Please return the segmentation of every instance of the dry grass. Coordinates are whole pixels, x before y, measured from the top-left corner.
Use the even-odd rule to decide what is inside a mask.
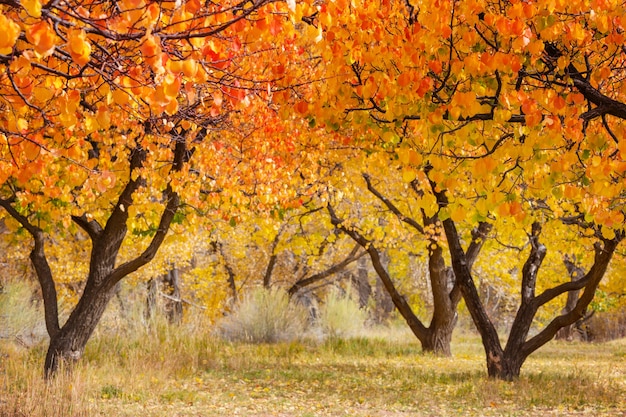
[[[268,345],[234,344],[220,341],[207,332],[198,331],[198,326],[175,328],[158,323],[150,327],[129,332],[99,332],[89,345],[83,362],[71,373],[63,373],[47,385],[41,379],[44,348],[27,349],[6,341],[0,344],[0,416],[64,417],[93,416],[288,416],[444,416],[448,415],[523,416],[534,415],[623,416],[626,409],[626,340],[597,345],[552,343],[529,360],[519,381],[510,383],[488,380],[485,376],[483,352],[474,336],[457,336],[453,346],[454,358],[438,358],[420,353],[419,345],[404,331],[380,331],[375,337],[328,341],[322,344],[303,342]]]

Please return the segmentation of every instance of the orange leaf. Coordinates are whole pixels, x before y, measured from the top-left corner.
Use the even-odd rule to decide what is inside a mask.
[[[304,101],[299,101],[295,106],[295,110],[300,114],[306,114],[308,111],[308,104],[307,102],[303,100]]]
[[[56,36],[51,26],[45,21],[41,21],[29,27],[26,33],[27,40],[32,44],[35,50],[40,54],[45,56],[50,55],[53,51],[55,46]]]
[[[145,37],[145,41],[141,44],[140,49],[144,59],[147,63],[151,65],[155,64],[160,56],[161,52],[160,41],[159,43],[158,38],[153,35],[149,35]]]
[[[411,75],[409,73],[405,72],[404,72],[397,78],[397,82],[398,86],[402,87],[406,87],[407,86],[411,83],[412,79]]]
[[[90,58],[91,50],[91,46],[86,37],[86,33],[82,30],[74,29],[69,29],[67,35],[68,43],[68,47],[72,58],[78,65],[83,66],[89,62]]]

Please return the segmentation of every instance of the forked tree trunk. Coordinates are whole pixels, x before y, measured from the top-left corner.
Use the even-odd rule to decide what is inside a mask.
[[[425,338],[421,342],[423,352],[432,352],[437,355],[444,356],[451,356],[451,345],[452,335],[457,322],[455,314],[452,319],[439,322],[437,324],[433,324],[428,328],[429,330]]]
[[[468,263],[467,255],[462,248],[454,220],[447,218],[443,223],[455,275],[468,309],[480,334],[485,351],[488,375],[495,379],[512,380],[518,378],[523,364],[528,356],[551,340],[560,329],[574,323],[583,316],[585,310],[593,299],[596,290],[606,271],[617,245],[625,237],[623,232],[616,233],[616,237],[610,240],[600,236],[594,247],[595,252],[594,263],[584,277],[574,282],[567,282],[546,290],[539,295],[535,294],[537,275],[546,254],[546,247],[539,242],[541,227],[540,223],[534,223],[529,237],[531,249],[522,271],[522,281],[520,291],[521,301],[507,341],[506,348],[502,348],[495,326],[489,318],[478,294]],[[583,290],[572,310],[556,317],[540,332],[529,339],[528,334],[535,316],[539,308],[562,294],[578,290]],[[444,191],[440,191],[432,184],[433,191],[440,207],[445,207],[449,204]]]
[[[146,249],[138,257],[116,266],[117,256],[127,233],[128,209],[133,203],[133,195],[145,182],[141,176],[128,181],[123,189],[104,226],[85,214],[81,216],[72,216],[72,220],[89,235],[92,242],[91,255],[89,262],[89,272],[83,292],[77,304],[64,325],[60,328],[58,314],[57,295],[53,276],[44,249],[46,240],[42,230],[30,222],[28,217],[17,210],[13,205],[16,201],[15,197],[8,199],[0,199],[0,205],[30,233],[35,242],[30,256],[42,290],[46,328],[51,339],[44,367],[44,375],[49,378],[56,373],[63,362],[70,364],[81,358],[87,343],[100,320],[111,298],[115,295],[116,285],[125,277],[148,263],[153,259],[163,242],[180,203],[178,195],[169,184],[164,191],[164,208],[156,231]],[[174,152],[171,171],[179,171],[191,155],[187,150],[185,138],[174,140]],[[131,179],[134,171],[142,166],[147,153],[139,145],[129,155]]]

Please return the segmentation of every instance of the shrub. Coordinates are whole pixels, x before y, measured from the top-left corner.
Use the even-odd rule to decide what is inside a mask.
[[[364,330],[364,324],[367,317],[366,311],[360,308],[358,302],[351,298],[347,292],[342,294],[337,290],[333,288],[326,296],[323,304],[320,309],[319,321],[319,325],[325,335],[331,338],[347,338],[359,336]]]
[[[303,307],[291,301],[285,290],[257,288],[246,294],[231,314],[218,323],[218,332],[225,339],[231,341],[241,341],[253,343],[273,343],[285,341],[291,341],[302,337],[306,326],[307,314]]]

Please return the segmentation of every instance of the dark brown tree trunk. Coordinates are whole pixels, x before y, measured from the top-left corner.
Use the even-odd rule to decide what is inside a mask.
[[[80,359],[83,355],[85,347],[93,332],[97,326],[109,302],[115,294],[115,286],[109,289],[97,288],[86,289],[67,321],[63,326],[51,339],[45,362],[45,376],[49,377],[56,373],[63,362],[67,363],[69,366]]]

